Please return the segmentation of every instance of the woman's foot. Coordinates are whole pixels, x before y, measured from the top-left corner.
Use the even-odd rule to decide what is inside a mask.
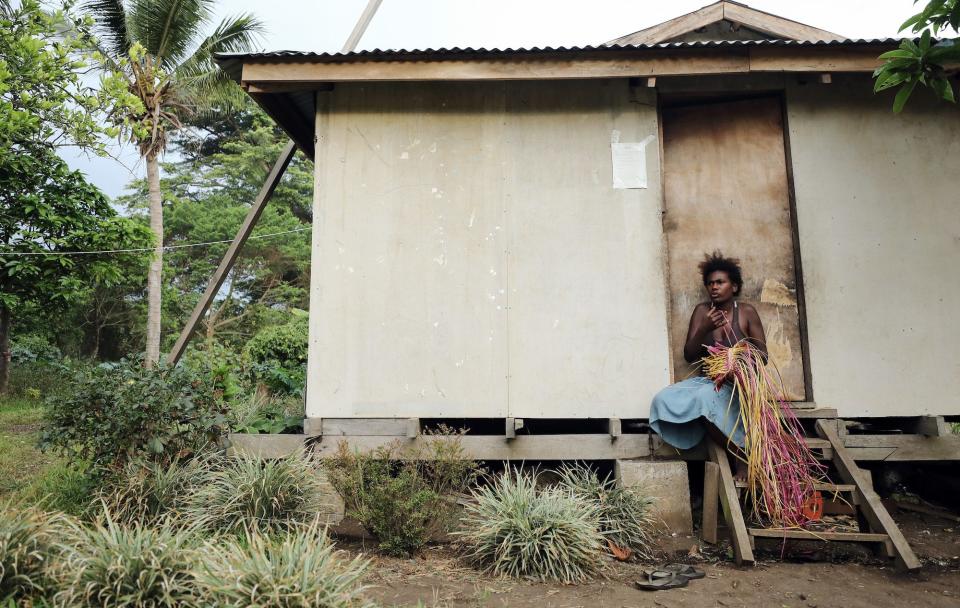
[[[747,480],[748,472],[747,464],[742,460],[738,458],[734,458],[735,464],[734,473],[734,477],[735,481],[741,481],[745,482]]]

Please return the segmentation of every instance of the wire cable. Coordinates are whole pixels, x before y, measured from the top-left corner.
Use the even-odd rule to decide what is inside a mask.
[[[153,252],[158,248],[152,247],[148,248],[139,248],[104,250],[93,251],[37,252],[0,251],[0,257],[9,256],[50,256],[73,255],[96,255],[122,253]],[[162,246],[162,250],[171,250],[204,246],[227,243],[232,243],[235,239],[186,244]],[[310,230],[311,226],[294,229],[280,232],[250,236],[247,240],[262,239]]]

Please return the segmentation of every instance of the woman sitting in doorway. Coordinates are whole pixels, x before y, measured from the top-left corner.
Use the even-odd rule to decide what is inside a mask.
[[[650,426],[669,444],[680,449],[694,448],[707,434],[722,445],[727,445],[727,439],[740,449],[744,448],[744,432],[739,420],[740,408],[739,399],[731,399],[733,388],[730,382],[724,383],[718,392],[712,380],[701,375],[688,378],[663,389],[653,399],[650,415]],[[756,309],[750,304],[736,301],[743,285],[740,262],[716,251],[698,265],[710,301],[698,304],[692,314],[684,347],[684,358],[691,365],[707,355],[706,346],[718,343],[729,346],[745,338],[767,356],[764,330]]]

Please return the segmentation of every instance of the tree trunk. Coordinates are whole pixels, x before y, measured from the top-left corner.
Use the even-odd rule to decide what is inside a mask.
[[[5,395],[8,390],[10,359],[11,357],[9,339],[11,314],[9,308],[0,302],[0,394]]]
[[[163,216],[158,159],[156,155],[151,154],[146,157],[149,194],[150,226],[155,238],[155,251],[149,267],[147,286],[148,312],[146,338],[146,355],[145,364],[149,369],[159,362],[161,323],[161,294],[163,259]]]

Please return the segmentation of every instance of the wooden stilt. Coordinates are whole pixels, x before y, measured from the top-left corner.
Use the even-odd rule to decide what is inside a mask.
[[[719,465],[711,461],[705,461],[702,512],[702,537],[704,541],[713,544],[717,544],[718,508],[720,473]]]
[[[750,539],[743,516],[732,472],[724,448],[708,437],[707,446],[709,459],[719,467],[719,496],[727,526],[730,530],[733,543],[735,561],[739,565],[753,565],[755,561]]]

